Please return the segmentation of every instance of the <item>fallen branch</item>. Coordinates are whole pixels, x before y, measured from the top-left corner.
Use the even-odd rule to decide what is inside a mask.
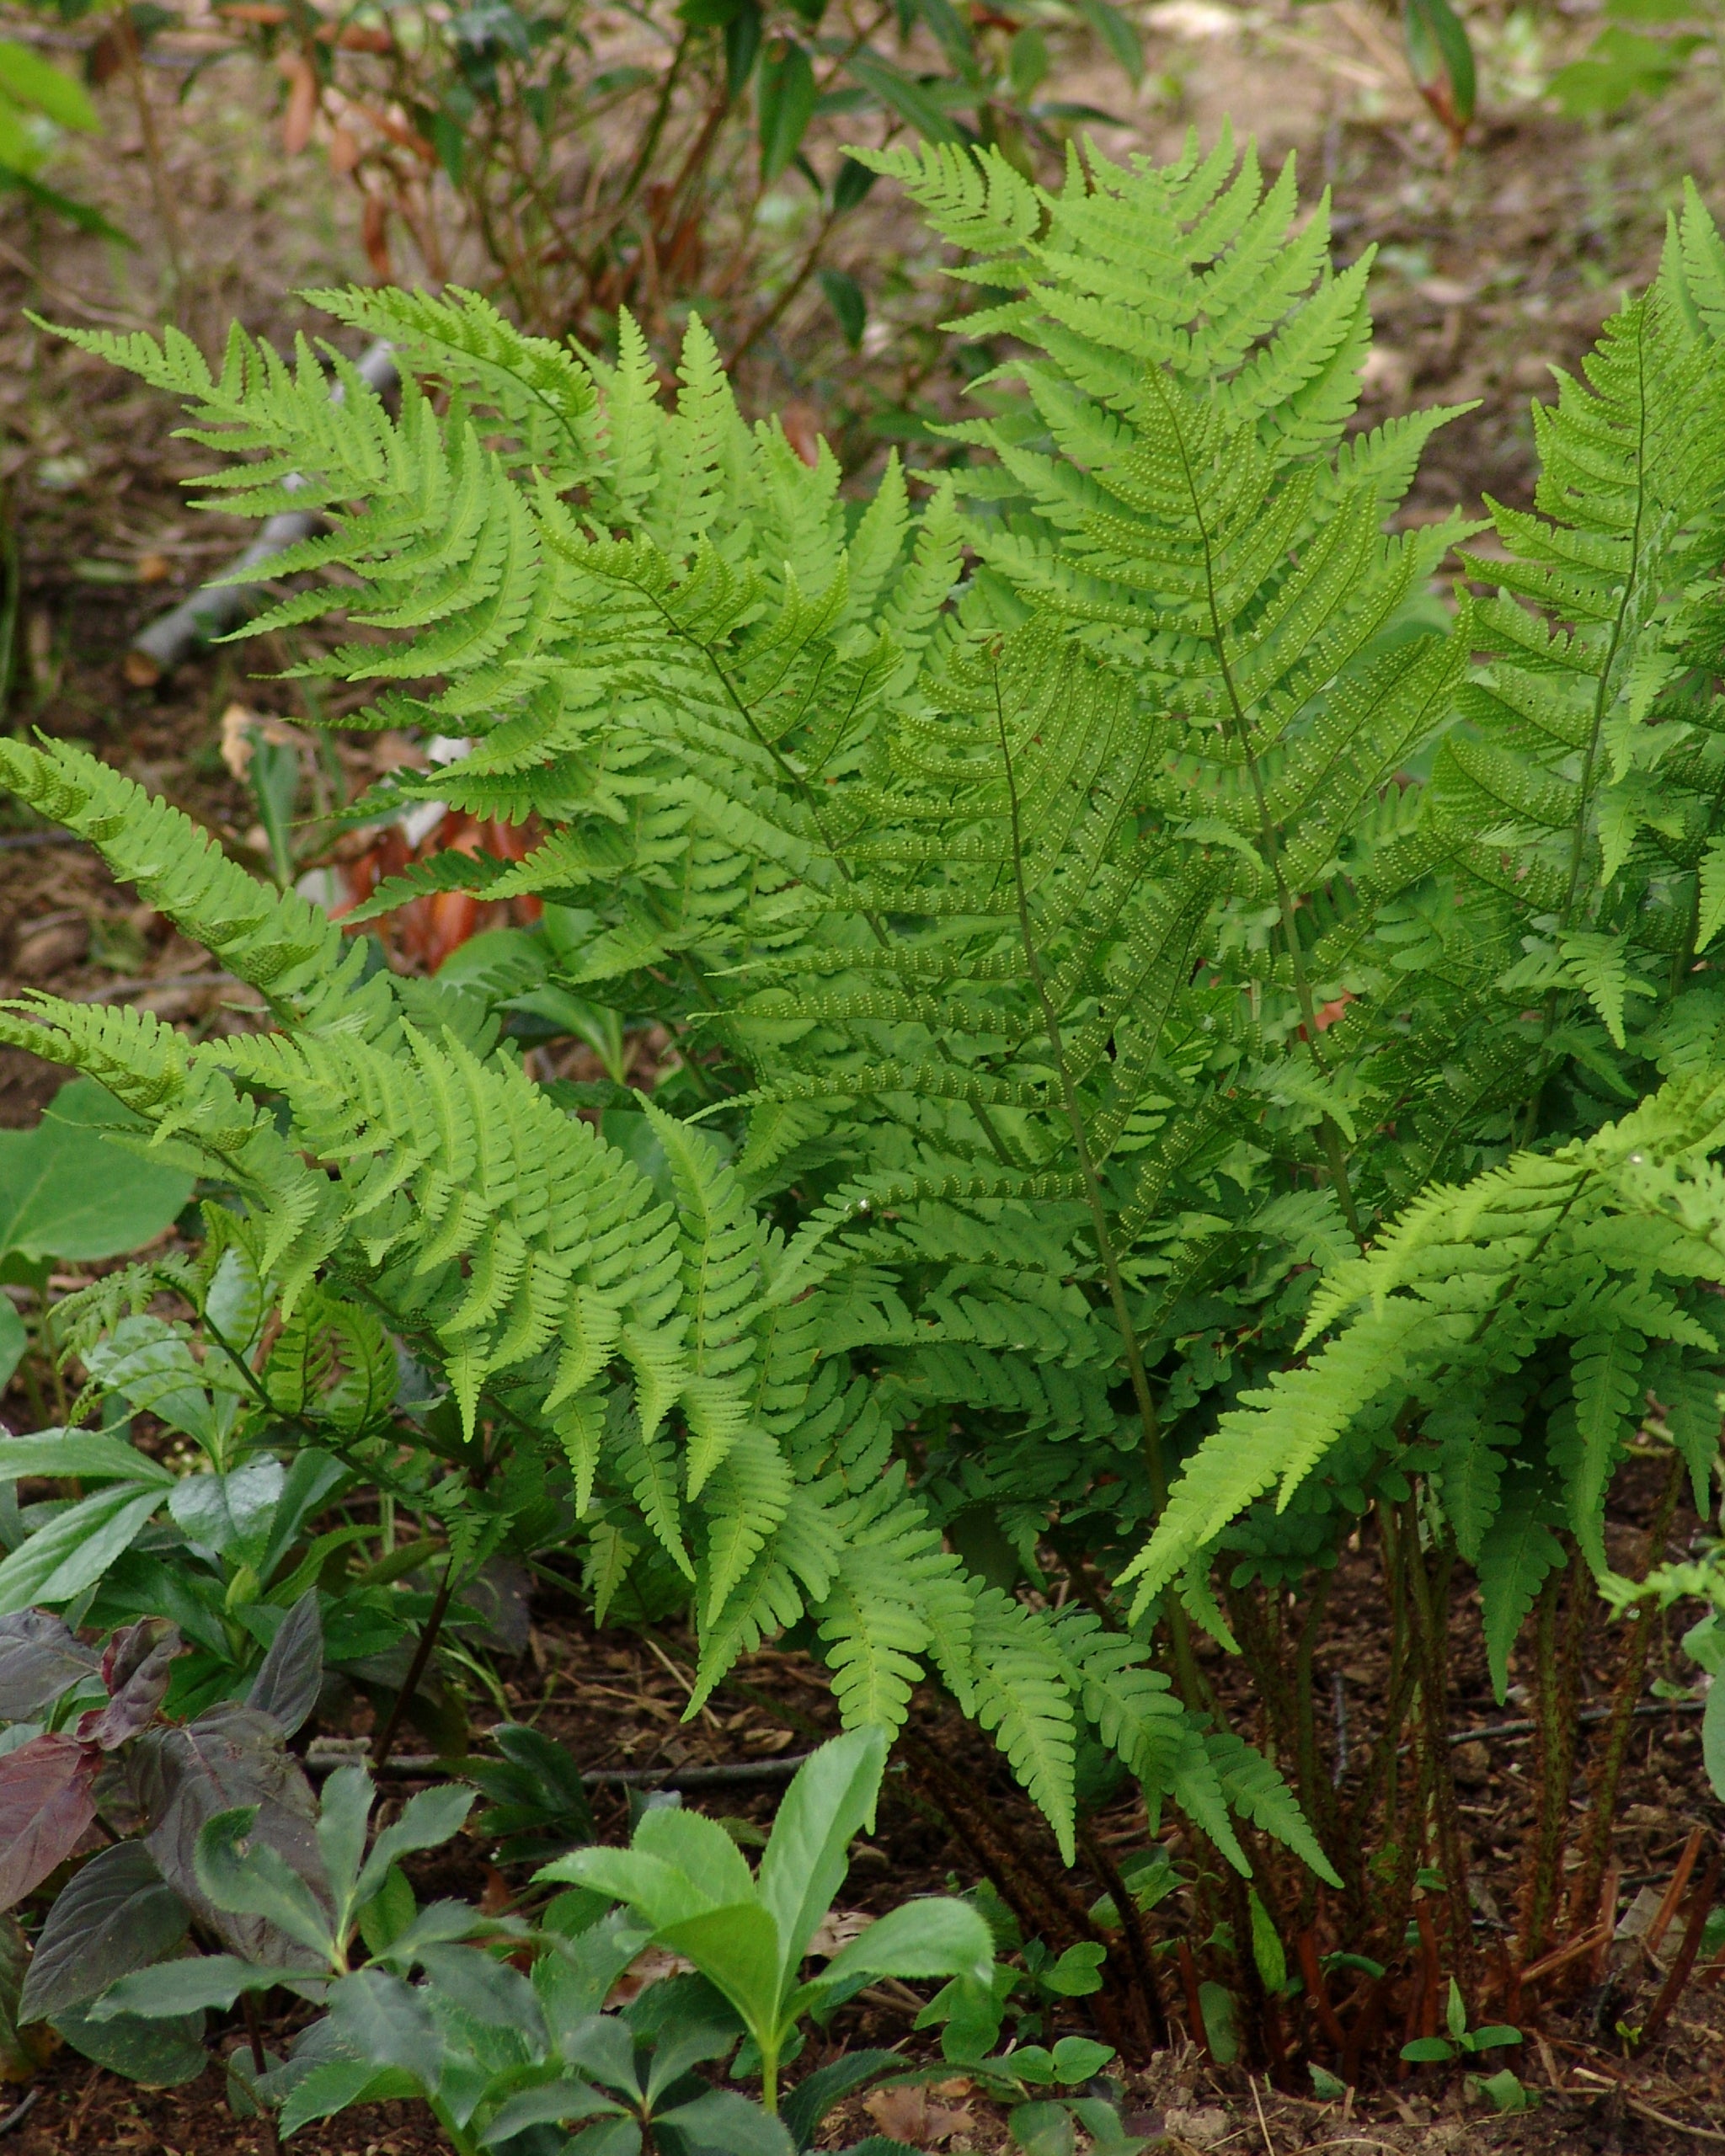
[[[1447,1741],[1452,1745],[1496,1738],[1509,1738],[1535,1734],[1540,1726],[1535,1720],[1526,1719],[1450,1731]],[[1632,1710],[1632,1716],[1642,1717],[1678,1713],[1702,1713],[1705,1710],[1705,1700],[1643,1701]],[[1592,1725],[1609,1721],[1614,1710],[1606,1708],[1581,1710],[1574,1718],[1578,1725]]]
[[[5,2134],[21,2123],[43,2093],[39,2086],[29,2090],[14,2107],[0,2118],[0,2134]]]
[[[261,575],[249,579],[206,583],[182,603],[154,621],[135,638],[123,663],[126,680],[136,687],[151,687],[182,664],[196,649],[228,632],[262,604],[267,590],[268,577]],[[238,579],[245,570],[262,569],[270,559],[320,531],[323,520],[316,511],[280,511],[264,522],[257,538],[238,556],[224,576]],[[378,340],[356,362],[357,372],[381,394],[398,379],[392,345]],[[285,490],[304,483],[296,473],[283,480]],[[332,401],[340,401],[344,392],[339,380],[331,388]]]
[[[13,850],[77,845],[91,843],[81,835],[63,830],[43,830],[0,834],[0,850]]]
[[[582,1771],[580,1779],[585,1787],[625,1786],[651,1790],[664,1787],[683,1789],[715,1788],[788,1781],[810,1754],[803,1752],[756,1761],[635,1769],[602,1769]],[[462,1761],[430,1754],[403,1754],[369,1762],[372,1773],[415,1780],[449,1774],[459,1779]],[[304,1762],[309,1773],[326,1774],[340,1766],[366,1760],[366,1748],[362,1740],[313,1740]]]
[[[1684,2121],[1632,2096],[1626,2096],[1626,2100],[1627,2109],[1646,2120],[1689,2135],[1704,2142],[1725,2146],[1725,2133]]]

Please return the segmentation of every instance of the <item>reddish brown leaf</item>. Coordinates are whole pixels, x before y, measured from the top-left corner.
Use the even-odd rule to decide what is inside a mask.
[[[253,1834],[275,1849],[321,1897],[328,1894],[326,1874],[312,1829],[317,1801],[298,1761],[285,1749],[281,1725],[256,1708],[222,1705],[180,1728],[158,1726],[147,1732],[126,1756],[131,1791],[147,1821],[146,1843],[166,1880],[232,1950],[249,1959],[291,1964],[296,1954],[291,1944],[265,1919],[217,1910],[208,1902],[196,1876],[195,1853],[200,1828],[218,1812],[246,1805],[259,1806]]]
[[[77,1640],[60,1616],[41,1609],[28,1609],[0,1617],[0,1721],[27,1719],[97,1669],[97,1657]]]
[[[289,95],[282,126],[282,147],[290,156],[302,152],[309,141],[320,99],[320,88],[314,67],[302,53],[284,54],[279,64],[290,82]]]
[[[379,195],[366,193],[362,213],[361,239],[369,261],[379,281],[387,284],[393,281],[387,239],[387,206]]]
[[[43,1734],[0,1758],[0,1909],[10,1907],[34,1888],[72,1852],[96,1813],[91,1788],[100,1755],[68,1734]]]
[[[163,1619],[146,1619],[114,1636],[103,1661],[103,1676],[113,1695],[104,1708],[88,1711],[78,1721],[76,1732],[80,1741],[110,1751],[139,1734],[153,1721],[168,1688],[172,1662],[184,1650],[179,1630]]]

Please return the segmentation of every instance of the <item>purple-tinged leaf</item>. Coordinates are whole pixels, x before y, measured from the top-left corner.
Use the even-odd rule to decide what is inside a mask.
[[[154,1719],[168,1689],[173,1661],[184,1650],[178,1630],[165,1620],[149,1617],[115,1635],[102,1661],[102,1674],[112,1694],[105,1708],[87,1711],[79,1720],[76,1730],[80,1741],[110,1752],[142,1732]]]
[[[127,1756],[131,1784],[147,1823],[146,1843],[168,1881],[184,1897],[197,1915],[240,1956],[249,1961],[283,1967],[304,1966],[306,1954],[262,1917],[218,1911],[198,1883],[195,1849],[203,1827],[222,1812],[255,1805],[259,1812],[254,1830],[327,1903],[329,1891],[313,1829],[317,1801],[300,1765],[286,1751],[280,1726],[272,1717],[251,1706],[222,1705],[181,1728],[153,1728],[141,1736]]]
[[[323,1641],[318,1593],[315,1587],[307,1589],[285,1617],[256,1675],[247,1700],[247,1706],[272,1716],[287,1737],[295,1734],[310,1715],[321,1688],[323,1673]]]
[[[177,1946],[188,1929],[190,1913],[183,1899],[165,1882],[147,1849],[137,1842],[121,1842],[101,1851],[86,1863],[56,1899],[39,1935],[19,2007],[19,2020],[27,2022],[50,2018],[67,2008],[90,1999],[119,1979],[159,1961]]]
[[[93,1651],[80,1643],[59,1615],[39,1609],[29,1608],[0,1617],[0,1721],[27,1720],[97,1669],[99,1662]]]
[[[91,1786],[100,1755],[69,1735],[49,1733],[39,1737],[0,1758],[0,1908],[11,1908],[70,1854],[96,1813]]]

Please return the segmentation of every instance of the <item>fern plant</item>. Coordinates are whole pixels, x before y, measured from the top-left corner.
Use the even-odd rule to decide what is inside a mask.
[[[548,1473],[598,1611],[686,1605],[699,1640],[698,1706],[742,1652],[783,1635],[824,1657],[846,1721],[897,1729],[917,1684],[937,1681],[996,1740],[1072,1858],[1084,1815],[1132,1778],[1193,1832],[1188,1929],[1252,2007],[1251,2041],[1273,2052],[1287,1986],[1245,1944],[1282,1928],[1319,1953],[1381,1947],[1390,1983],[1435,1857],[1458,1970],[1475,1979],[1461,1827],[1448,1780],[1444,1599],[1456,1562],[1479,1570],[1498,1682],[1529,1609],[1605,1567],[1604,1505],[1651,1390],[1703,1496],[1716,1459],[1719,1347],[1706,1230],[1667,1219],[1712,1191],[1717,1011],[1705,971],[1724,915],[1713,776],[1722,251],[1693,201],[1659,280],[1542,419],[1540,515],[1497,511],[1496,595],[1445,606],[1433,582],[1466,523],[1387,529],[1441,411],[1359,430],[1369,260],[1335,272],[1326,219],[1227,141],[1162,168],[1075,157],[1060,189],[1035,189],[999,156],[937,147],[874,157],[964,256],[964,335],[998,350],[943,476],[888,468],[866,503],[739,414],[704,328],[690,325],[672,408],[627,320],[617,366],[517,333],[472,295],[323,294],[336,320],[397,346],[408,385],[394,419],[343,361],[339,403],[309,347],[291,364],[237,330],[216,369],[186,339],[71,334],[186,403],[225,507],[317,506],[330,526],[278,564],[308,582],[255,627],[346,622],[303,671],[378,685],[360,721],[462,740],[459,760],[379,787],[362,818],[430,797],[525,832],[524,858],[446,854],[389,883],[342,926],[243,877],[192,825],[75,748],[0,744],[0,774],[265,995],[276,1029],[194,1046],[149,1017],[32,1000],[0,1032],[99,1077],[212,1192],[212,1219],[286,1326],[354,1312],[433,1374],[477,1489],[506,1460]],[[666,1027],[675,1050],[653,1096],[536,1083],[483,987],[393,975],[356,927],[414,895],[450,888],[543,901],[557,930],[515,931],[533,979]],[[1388,1719],[1373,1756],[1339,1786],[1317,1738],[1314,1674],[1327,1579],[1357,1531],[1382,1561],[1397,1616]],[[1102,2004],[1156,1985],[1135,1902],[1112,1881]],[[1230,1721],[1205,1635],[1253,1665],[1263,1748]],[[1552,1738],[1543,1832],[1561,1840],[1570,1780]],[[1553,1920],[1548,1849],[1522,1943]],[[1415,1699],[1422,1732],[1411,1772],[1397,1764]]]

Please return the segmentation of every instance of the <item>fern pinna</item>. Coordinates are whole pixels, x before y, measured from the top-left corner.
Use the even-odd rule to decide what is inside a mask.
[[[377,685],[357,724],[417,727],[467,745],[433,774],[398,773],[355,809],[364,819],[430,798],[525,829],[524,859],[448,853],[387,883],[342,927],[248,881],[184,821],[75,749],[0,746],[4,782],[74,829],[269,1001],[276,1031],[193,1046],[152,1021],[36,1000],[4,1033],[96,1074],[215,1183],[281,1305],[364,1305],[446,1385],[461,1428],[558,1463],[596,1607],[688,1605],[702,1644],[697,1704],[743,1651],[787,1632],[824,1655],[846,1719],[896,1726],[930,1674],[993,1733],[1071,1854],[1076,1813],[1126,1773],[1177,1806],[1261,1898],[1311,1903],[1263,1838],[1294,1850],[1398,1952],[1429,1811],[1439,1822],[1456,1926],[1471,1924],[1438,1743],[1411,1780],[1335,1781],[1318,1754],[1309,1636],[1267,1701],[1292,1787],[1226,1723],[1197,1635],[1246,1646],[1269,1683],[1290,1590],[1318,1588],[1365,1515],[1418,1604],[1456,1557],[1480,1570],[1496,1674],[1554,1566],[1603,1566],[1605,1492],[1653,1392],[1701,1486],[1717,1446],[1708,1226],[1718,1006],[1704,968],[1725,914],[1715,771],[1719,361],[1725,253],[1691,201],[1656,290],[1612,323],[1590,373],[1542,415],[1539,515],[1496,511],[1498,551],[1466,563],[1497,595],[1443,604],[1433,581],[1466,524],[1389,528],[1440,412],[1359,429],[1369,260],[1333,271],[1327,221],[1227,142],[1162,168],[1075,157],[1060,189],[1035,188],[997,155],[946,147],[875,156],[964,257],[965,336],[999,348],[944,475],[886,471],[865,501],[738,412],[701,324],[686,336],[673,407],[627,317],[614,362],[521,335],[471,295],[322,294],[338,321],[396,344],[406,382],[396,417],[346,368],[340,403],[308,347],[291,365],[237,330],[217,371],[184,339],[74,335],[187,402],[227,508],[318,507],[330,526],[278,564],[310,579],[254,629],[346,618],[300,670]],[[393,975],[353,928],[430,889],[539,899],[538,978],[670,1029],[677,1051],[653,1097],[536,1085],[509,1030],[509,995]],[[1393,1696],[1442,1722],[1443,1663],[1430,1623]],[[1362,1850],[1381,1806],[1397,1889],[1369,1894]]]

